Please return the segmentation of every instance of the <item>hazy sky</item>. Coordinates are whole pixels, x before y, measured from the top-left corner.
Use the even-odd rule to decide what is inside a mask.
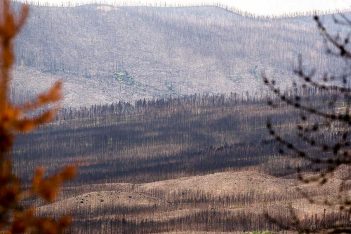
[[[120,4],[127,3],[130,5],[138,5],[153,4],[157,3],[161,4],[166,3],[169,5],[175,5],[179,4],[184,5],[198,5],[203,3],[210,4],[214,2],[218,2],[228,6],[237,8],[242,10],[261,15],[273,14],[276,15],[294,12],[312,11],[319,10],[323,11],[330,10],[336,10],[351,9],[351,0],[70,0],[22,0],[22,1],[47,3],[52,4],[57,4],[59,5],[63,3],[65,4],[70,3],[74,5],[79,4],[92,2],[105,3],[109,4],[114,3]]]

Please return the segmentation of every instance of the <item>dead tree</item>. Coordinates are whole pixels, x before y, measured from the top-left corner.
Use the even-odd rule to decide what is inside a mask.
[[[338,208],[339,212],[348,218],[342,222],[337,220],[331,223],[327,223],[318,228],[313,228],[303,225],[303,221],[292,211],[293,222],[289,224],[284,224],[273,218],[268,216],[271,221],[276,222],[284,229],[293,229],[302,233],[322,232],[327,233],[351,233],[351,197],[349,191],[351,187],[351,135],[351,114],[350,110],[351,100],[351,91],[350,80],[351,74],[349,70],[351,59],[350,37],[351,33],[351,19],[344,15],[333,16],[333,23],[341,28],[339,34],[327,28],[319,16],[314,16],[314,20],[325,44],[327,58],[336,59],[340,64],[345,64],[345,70],[316,72],[318,71],[304,67],[302,56],[299,57],[298,65],[294,71],[296,78],[292,83],[292,90],[287,91],[280,88],[276,81],[262,74],[265,85],[273,92],[274,98],[267,103],[274,108],[282,108],[282,105],[291,108],[299,113],[296,117],[296,128],[287,130],[272,120],[267,120],[267,128],[270,134],[280,146],[279,153],[298,158],[304,162],[296,168],[299,180],[304,183],[316,183],[320,188],[334,178],[337,171],[344,171],[336,196],[326,196],[322,199],[316,199],[301,188],[300,192],[312,203],[319,203],[331,207]]]

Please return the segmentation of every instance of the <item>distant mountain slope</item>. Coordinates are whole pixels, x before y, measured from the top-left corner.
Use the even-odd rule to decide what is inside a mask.
[[[34,79],[38,75],[43,79],[61,78],[65,81],[66,95],[65,105],[78,106],[122,100],[131,101],[141,98],[154,98],[172,95],[183,95],[195,93],[225,93],[234,92],[241,93],[248,92],[252,94],[260,92],[262,85],[260,74],[264,70],[277,76],[287,78],[291,71],[292,65],[300,52],[308,59],[312,59],[315,66],[324,66],[323,54],[323,44],[310,17],[268,20],[247,18],[216,7],[160,8],[144,7],[116,7],[104,5],[86,5],[72,8],[48,7],[32,7],[29,21],[19,38],[16,46],[18,68],[16,72],[16,93],[27,93],[26,87],[32,87],[30,93],[45,87]],[[84,95],[76,94],[78,89]]]

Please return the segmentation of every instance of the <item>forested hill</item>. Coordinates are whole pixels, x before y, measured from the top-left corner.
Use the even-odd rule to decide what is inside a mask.
[[[26,98],[36,92],[45,88],[54,80],[63,79],[65,83],[65,106],[76,106],[123,101],[131,101],[142,98],[156,98],[166,96],[178,96],[196,93],[228,93],[233,92],[242,93],[247,91],[253,94],[260,92],[263,85],[260,76],[262,70],[282,79],[288,79],[298,54],[302,53],[307,59],[313,59],[315,65],[322,66],[325,62],[323,43],[311,17],[306,17],[279,19],[261,19],[246,17],[215,7],[158,8],[152,7],[116,7],[105,5],[85,5],[77,7],[58,7],[32,6],[29,21],[19,37],[16,45],[17,59],[17,67],[15,72],[14,95],[18,99]]]

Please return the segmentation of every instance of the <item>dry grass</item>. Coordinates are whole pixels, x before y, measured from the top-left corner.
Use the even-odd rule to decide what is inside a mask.
[[[280,193],[285,193],[294,189],[294,184],[295,180],[278,178],[252,170],[248,170],[246,171],[239,171],[218,173],[202,176],[196,176],[177,179],[144,184],[139,188],[146,190],[151,190],[153,189],[162,190],[169,193],[188,190],[195,192],[200,191],[217,196],[221,196],[237,194],[245,194],[251,192],[262,194]]]
[[[325,195],[331,196],[336,193],[340,179],[335,179],[321,188],[310,185],[299,185],[298,180],[281,178],[271,176],[254,169],[248,169],[240,171],[234,171],[182,178],[142,184],[104,184],[69,188],[69,195],[73,190],[80,194],[60,201],[50,205],[40,207],[39,212],[44,213],[51,213],[60,214],[68,212],[73,213],[79,213],[79,220],[101,221],[105,222],[123,217],[127,220],[140,221],[145,219],[165,222],[175,219],[197,214],[205,210],[209,210],[225,212],[246,212],[254,214],[265,214],[263,213],[275,214],[283,212],[289,213],[290,205],[302,219],[316,214],[321,215],[327,207],[322,205],[311,204],[296,190],[299,187],[321,198]],[[211,198],[207,201],[191,203],[185,199],[181,202],[177,201],[185,194],[205,194]],[[248,197],[228,204],[220,203],[216,198],[245,196],[245,194],[253,194],[250,201]],[[118,212],[106,212],[106,210],[113,211],[121,207],[131,209],[139,209],[138,211]],[[196,233],[211,233],[209,232],[192,232]],[[279,199],[273,195],[280,195]],[[84,191],[83,195],[79,191]],[[328,208],[328,212],[333,211]]]

